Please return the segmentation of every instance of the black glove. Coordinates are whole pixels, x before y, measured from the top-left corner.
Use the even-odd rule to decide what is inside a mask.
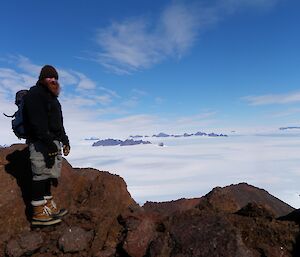
[[[50,142],[52,143],[47,144],[47,150],[45,154],[44,155],[45,162],[46,164],[46,168],[52,168],[55,163],[55,157],[56,157],[58,153],[58,149],[55,143],[54,142]]]
[[[52,141],[48,143],[47,146],[47,153],[49,156],[53,155],[57,155],[58,153],[58,149],[56,144]]]
[[[45,159],[46,168],[49,168],[50,169],[54,166],[55,162],[55,156],[51,156],[50,158],[50,156],[46,156]]]

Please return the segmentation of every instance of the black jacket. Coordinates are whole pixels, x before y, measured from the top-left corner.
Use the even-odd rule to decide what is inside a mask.
[[[54,141],[52,140],[57,140],[61,142],[65,145],[69,145],[69,141],[64,129],[63,122],[63,118],[60,104],[56,96],[55,96],[49,91],[47,87],[43,85],[38,82],[35,86],[31,87],[28,93],[24,99],[24,123],[26,131],[29,141],[33,142],[39,140],[43,142],[47,145],[49,145]]]

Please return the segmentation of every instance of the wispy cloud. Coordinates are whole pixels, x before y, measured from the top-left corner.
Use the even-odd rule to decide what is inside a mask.
[[[138,96],[145,96],[149,94],[145,91],[138,89],[135,88],[131,90],[133,94],[137,95]]]
[[[157,21],[151,21],[145,18],[132,18],[122,22],[113,22],[109,27],[98,30],[96,38],[97,42],[101,49],[100,53],[98,53],[98,62],[115,73],[124,74],[150,67],[155,64],[168,57],[181,57],[189,48],[192,45],[196,38],[199,25],[197,13],[192,7],[187,5],[176,3],[166,8]]]
[[[194,123],[199,124],[199,122],[203,124],[206,124],[210,122],[215,118],[216,114],[216,112],[204,112],[199,114],[182,117],[177,119],[177,123],[182,124]]]
[[[59,74],[62,79],[63,91],[59,98],[63,108],[64,118],[66,129],[73,141],[79,140],[89,135],[118,136],[126,137],[131,133],[147,132],[152,133],[157,130],[170,127],[166,122],[162,121],[159,117],[155,116],[141,114],[137,115],[135,111],[142,100],[143,97],[149,97],[147,92],[136,89],[129,91],[126,97],[120,95],[115,91],[98,84],[86,75],[80,72],[63,68],[59,68]],[[8,114],[14,113],[16,109],[14,102],[15,93],[21,89],[27,89],[36,83],[41,66],[33,63],[28,58],[21,56],[9,59],[11,66],[16,66],[13,68],[0,67],[0,99],[2,110]],[[3,134],[10,132],[10,122],[2,117],[0,119],[0,127],[4,128]],[[2,136],[2,143],[14,142],[14,135],[10,133],[10,137]],[[142,113],[139,109],[138,113]]]
[[[16,67],[15,69],[4,68],[0,68],[1,88],[10,88],[12,92],[16,92],[17,89],[26,88],[35,84],[38,78],[41,69],[44,64],[40,65],[35,64],[28,58],[22,55],[8,55],[8,58],[2,58],[1,61],[9,63]],[[93,90],[97,87],[96,82],[91,79],[84,74],[80,72],[61,68],[54,65],[58,71],[59,75],[59,80],[62,87],[67,86],[72,86],[77,91],[88,91]],[[106,88],[100,87],[102,91]],[[15,85],[11,87],[11,85]]]
[[[119,23],[115,22],[110,27],[98,30],[97,41],[103,51],[98,54],[98,62],[108,69],[120,74],[127,74],[133,71],[135,71],[141,68],[146,68],[158,62],[162,58],[164,57],[156,32],[150,32],[147,24],[145,20],[141,19],[133,20],[134,19]]]
[[[17,91],[28,87],[28,85],[32,85],[36,79],[32,76],[29,75],[25,73],[21,73],[14,71],[16,70],[5,68],[0,68],[0,87],[2,91],[7,93],[5,96],[10,97],[14,96]]]
[[[18,56],[11,56],[12,59],[15,59],[15,61],[18,67],[23,70],[23,71],[28,73],[33,76],[40,73],[41,66],[34,64],[26,57],[21,55],[16,55]]]
[[[283,0],[219,0],[218,2],[219,8],[227,9],[229,11],[234,12],[241,8],[248,8],[265,9],[270,8],[274,6],[279,2]]]
[[[106,88],[102,86],[98,86],[98,90],[99,89],[105,92],[114,97],[119,98],[120,98],[120,95],[119,95],[114,91],[110,89]]]
[[[160,105],[165,101],[162,97],[155,97],[155,104]]]
[[[160,36],[164,35],[162,42],[162,46],[165,54],[169,54],[173,56],[181,57],[194,43],[197,37],[198,30],[201,25],[210,23],[213,21],[209,17],[204,15],[204,12],[198,13],[201,9],[198,9],[198,6],[191,4],[189,5],[177,3],[170,5],[162,14],[160,19],[159,24],[162,29],[160,31],[161,35]]]
[[[78,72],[74,72],[78,77],[79,79],[77,87],[77,90],[88,90],[95,89],[96,87],[96,83],[89,78],[85,75],[82,73]]]
[[[262,105],[281,104],[288,104],[293,103],[300,102],[300,92],[290,92],[292,93],[282,94],[271,94],[256,96],[247,96],[242,98],[242,100],[247,101],[249,105],[256,106]]]
[[[127,92],[127,96],[120,95],[115,91],[98,84],[86,75],[80,72],[63,68],[59,68],[59,74],[63,73],[65,77],[63,91],[59,98],[63,108],[65,127],[68,134],[72,142],[78,142],[84,138],[91,136],[105,137],[126,138],[132,134],[139,134],[150,135],[161,132],[172,133],[195,132],[213,126],[217,121],[215,112],[205,110],[199,114],[179,117],[176,115],[168,115],[164,117],[153,114],[144,114],[139,107],[142,101],[146,98],[147,102],[157,103],[161,103],[164,99],[151,97],[149,93],[136,88]],[[26,67],[41,67],[33,63],[27,58],[22,58],[23,64],[19,66],[17,61],[14,66],[19,68],[12,69],[10,68],[0,68],[0,99],[2,111],[10,114],[15,112],[16,108],[13,100],[17,90],[31,87],[36,82],[38,74],[33,74],[34,72],[24,68],[24,60],[26,60]],[[3,129],[0,135],[2,135],[0,144],[7,144],[17,141],[10,128],[10,121],[1,116],[0,121],[0,125]]]
[[[95,98],[99,101],[99,103],[103,105],[107,105],[111,103],[113,100],[111,95],[105,94],[104,95],[100,95]]]
[[[66,104],[74,107],[90,109],[94,108],[99,110],[98,114],[112,114],[115,112],[116,115],[127,113],[138,105],[142,97],[146,96],[147,92],[137,89],[132,89],[127,97],[122,97],[115,91],[101,85],[81,72],[60,67],[56,67],[58,72],[63,91],[61,95],[61,100]],[[2,62],[6,62],[15,67],[14,69],[0,66],[0,93],[8,99],[13,99],[17,91],[26,88],[33,86],[36,82],[40,71],[43,65],[39,65],[34,63],[27,57],[20,55],[9,55],[8,57],[0,59]]]
[[[271,117],[278,118],[288,117],[290,116],[297,115],[298,118],[300,112],[300,108],[293,108],[291,109],[290,109],[278,112],[274,113],[276,112],[271,113]]]
[[[225,18],[226,16],[231,15],[242,9],[250,8],[259,9],[269,9],[281,0],[218,0],[212,1],[207,4],[191,1],[181,1],[173,1],[161,12],[156,20],[151,20],[150,18],[140,17],[135,18],[133,17],[123,21],[114,21],[107,27],[99,29],[96,34],[96,41],[100,48],[99,52],[96,55],[96,60],[108,70],[118,74],[129,74],[133,72],[148,68],[168,58],[180,58],[186,54],[193,46],[202,32],[212,25],[216,24]]]

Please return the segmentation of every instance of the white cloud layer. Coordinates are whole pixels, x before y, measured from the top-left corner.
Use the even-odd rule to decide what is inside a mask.
[[[91,147],[90,142],[84,142],[73,146],[72,153],[68,159],[74,167],[94,167],[100,170],[107,170],[124,178],[134,199],[140,203],[147,201],[161,201],[172,200],[184,197],[200,197],[207,193],[216,186],[224,186],[236,183],[245,182],[264,189],[289,204],[296,208],[300,208],[299,185],[300,173],[299,168],[300,164],[299,135],[286,135],[286,133],[278,133],[274,136],[251,136],[220,138],[193,137],[189,138],[149,138],[154,144],[150,145],[99,147]],[[160,147],[156,144],[161,141],[165,143],[166,147]]]
[[[100,48],[96,60],[107,69],[118,74],[128,74],[138,70],[148,68],[162,61],[167,58],[181,58],[195,43],[200,33],[212,25],[224,19],[227,15],[231,15],[242,9],[269,9],[281,0],[217,0],[205,5],[204,2],[186,1],[174,1],[163,10],[155,21],[145,17],[132,18],[119,22],[115,21],[107,27],[98,30],[96,36],[96,41]]]

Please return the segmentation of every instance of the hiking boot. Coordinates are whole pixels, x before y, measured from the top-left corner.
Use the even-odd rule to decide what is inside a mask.
[[[46,206],[50,210],[51,214],[52,217],[56,217],[60,218],[67,214],[68,212],[69,211],[63,208],[59,209],[58,210],[56,203],[54,201],[52,196],[46,196],[43,198],[47,201]]]
[[[61,220],[59,218],[51,216],[51,212],[49,208],[46,205],[47,201],[46,200],[42,201],[44,200],[40,201],[32,201],[33,210],[33,214],[31,223],[32,225],[36,225],[47,226],[56,224],[61,222]]]

